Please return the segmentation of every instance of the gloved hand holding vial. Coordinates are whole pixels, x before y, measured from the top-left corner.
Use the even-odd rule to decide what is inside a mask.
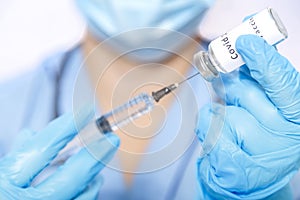
[[[205,80],[211,81],[215,90],[220,98],[225,102],[225,106],[216,103],[210,104],[201,109],[198,121],[197,135],[202,142],[209,133],[211,120],[219,120],[222,127],[220,137],[214,148],[206,157],[202,157],[198,163],[198,172],[199,182],[204,193],[204,199],[293,199],[293,197],[289,183],[291,179],[297,172],[300,166],[300,133],[300,106],[299,102],[300,96],[300,75],[286,58],[280,55],[273,46],[287,37],[287,32],[277,16],[272,9],[267,9],[245,21],[242,26],[241,32],[247,27],[248,32],[238,33],[238,28],[234,29],[232,38],[230,32],[212,42],[208,53],[200,52],[195,57],[195,62]],[[227,73],[246,63],[243,67],[232,73]],[[257,17],[268,17],[263,20]],[[269,22],[264,25],[259,22]],[[228,42],[235,41],[232,45]]]
[[[271,45],[275,45],[287,38],[288,34],[286,29],[284,25],[275,11],[271,8],[267,8],[251,17],[245,21],[240,25],[232,30],[224,34],[211,42],[208,47],[208,52],[201,51],[194,55],[194,63],[204,78],[209,81],[218,76],[219,72],[224,73],[228,73],[236,69],[244,64],[242,57],[235,48],[235,44],[238,37],[242,35],[249,34],[253,34],[263,38]]]

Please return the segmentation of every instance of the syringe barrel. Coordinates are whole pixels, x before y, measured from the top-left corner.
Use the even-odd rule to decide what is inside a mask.
[[[133,120],[142,116],[148,113],[152,110],[154,105],[154,101],[152,97],[145,93],[141,93],[141,94],[132,99],[124,105],[118,107],[110,112],[91,122],[81,130],[75,138],[61,151],[52,164],[55,165],[62,164],[66,160],[72,155],[77,152],[83,147],[86,146],[94,141],[98,140],[102,137],[107,133],[114,131],[125,125],[129,123]]]
[[[57,156],[52,162],[51,165],[54,166],[60,165],[64,163],[68,158],[78,152],[82,147],[86,146],[94,141],[98,140],[104,136],[105,134],[106,133],[101,131],[98,126],[97,121],[92,121],[84,127],[72,141],[68,143],[66,147],[62,150],[60,152]]]
[[[154,105],[154,101],[153,97],[145,93],[141,93],[141,94],[130,100],[130,101],[123,105],[102,116],[101,118],[103,118],[107,121],[110,126],[111,130],[114,131],[136,119],[148,113],[152,110]],[[107,130],[107,128],[103,126],[98,127],[105,130]]]

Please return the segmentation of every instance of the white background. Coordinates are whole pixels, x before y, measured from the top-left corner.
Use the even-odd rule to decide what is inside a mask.
[[[85,26],[78,13],[75,6],[73,0],[28,0],[24,1],[20,0],[0,0],[0,82],[26,70],[33,68],[48,55],[58,50],[66,49],[76,43],[82,37]],[[300,69],[300,56],[297,55],[300,50],[300,28],[298,20],[300,17],[300,4],[298,0],[288,0],[284,1],[280,0],[218,0],[215,5],[208,13],[200,26],[200,32],[203,37],[211,39],[229,30],[240,23],[245,16],[263,9],[268,6],[273,7],[282,19],[288,30],[289,34],[289,38],[278,46],[279,51],[290,59],[296,68]]]
[[[35,67],[48,55],[58,50],[70,47],[82,37],[85,25],[79,16],[72,0],[0,0],[0,81],[10,78],[10,77]]]
[[[213,39],[218,36],[230,30],[234,27],[240,23],[245,16],[253,14],[267,7],[272,7],[278,14],[287,28],[289,34],[288,38],[277,46],[280,53],[287,57],[294,65],[297,70],[300,71],[300,21],[299,23],[300,15],[300,1],[298,0],[230,0],[218,0],[214,6],[210,10],[205,17],[200,26],[199,29],[200,32],[203,37],[209,39]]]

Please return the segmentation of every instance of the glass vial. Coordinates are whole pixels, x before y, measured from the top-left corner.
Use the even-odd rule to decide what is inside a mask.
[[[240,56],[235,48],[235,43],[237,39],[240,35],[250,34],[254,34],[259,36],[263,38],[271,45],[275,45],[287,38],[288,34],[286,29],[276,12],[271,8],[267,8],[256,14],[245,21],[240,25],[228,32],[222,35],[211,42],[208,47],[208,52],[202,51],[199,52],[194,55],[194,63],[200,72],[203,78],[204,78],[208,81],[212,80],[216,77],[218,77],[219,72],[226,73],[230,72],[238,68],[244,64],[241,55]]]

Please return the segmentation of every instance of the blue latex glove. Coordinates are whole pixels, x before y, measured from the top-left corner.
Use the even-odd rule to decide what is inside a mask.
[[[66,114],[50,123],[45,129],[37,133],[30,131],[23,131],[20,135],[20,137],[15,146],[10,153],[0,160],[0,199],[21,199],[25,200],[40,199],[46,200],[49,199],[95,199],[102,181],[101,178],[95,178],[99,171],[103,168],[105,163],[111,159],[119,145],[119,139],[116,135],[109,134],[101,139],[90,144],[94,151],[98,147],[97,159],[94,157],[84,148],[76,154],[69,158],[65,164],[61,166],[52,174],[48,178],[34,186],[30,186],[33,180],[53,159],[64,146],[76,136],[77,132],[77,127],[82,128],[90,120],[91,112],[83,110],[74,116],[70,114]]]
[[[215,104],[204,107],[200,112],[197,132],[199,139],[203,141],[210,126],[211,120],[217,120],[221,131],[221,135],[212,151],[198,162],[198,172],[200,185],[206,193],[206,199],[260,199],[264,198],[275,199],[292,199],[291,193],[288,184],[292,176],[298,171],[300,162],[300,76],[287,59],[280,55],[275,48],[269,45],[260,37],[253,35],[248,35],[239,37],[236,43],[236,48],[243,58],[246,64],[237,72],[222,76],[222,78],[214,82],[214,88],[221,98],[226,102],[226,106]],[[222,79],[224,84],[224,90],[220,87]]]

